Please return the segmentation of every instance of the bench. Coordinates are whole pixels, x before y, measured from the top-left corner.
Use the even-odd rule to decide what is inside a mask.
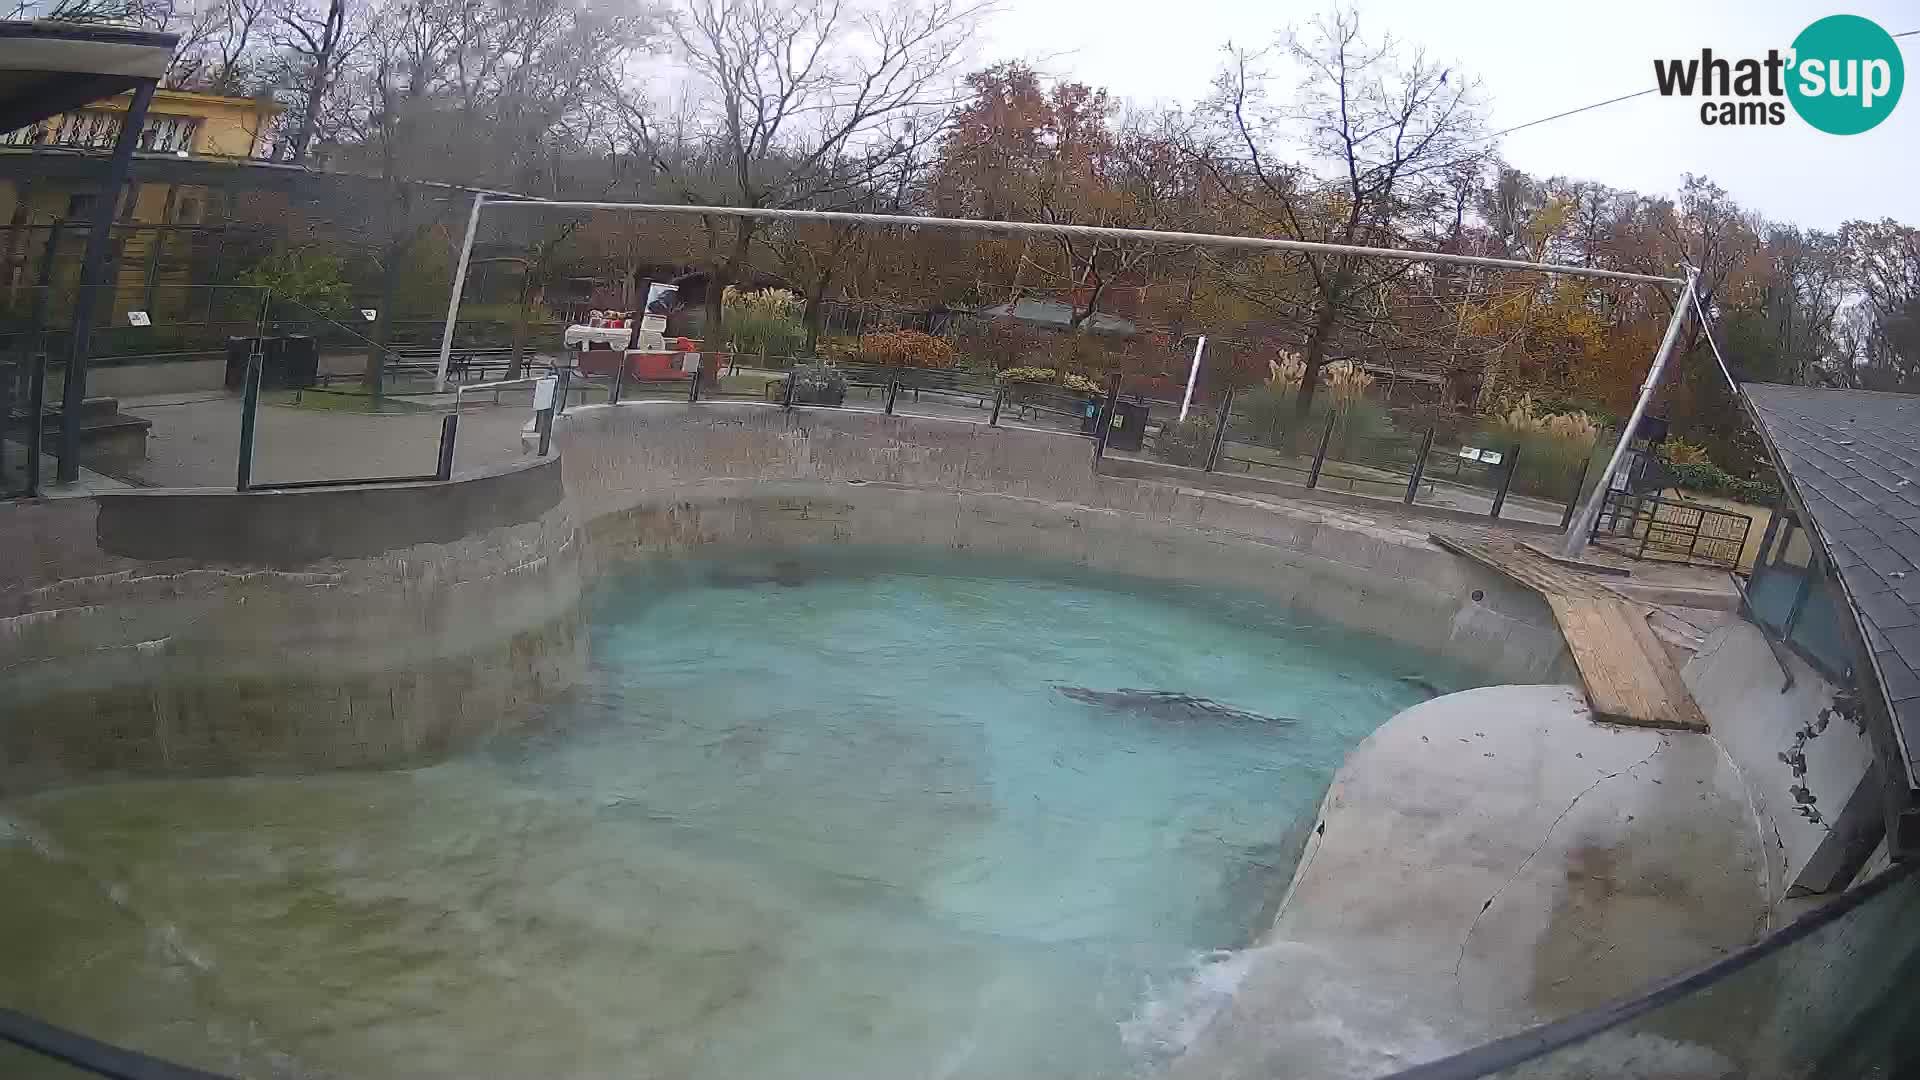
[[[476,374],[483,380],[490,369],[497,368],[503,371],[510,367],[513,350],[511,346],[461,347],[450,350],[448,362],[448,378],[453,381],[468,381]],[[440,352],[438,348],[402,348],[388,349],[389,370],[411,374],[424,370],[425,374],[437,376]]]
[[[449,355],[448,376],[450,382],[486,381],[491,372],[506,373],[511,367],[512,347],[455,348]],[[431,380],[438,376],[439,348],[398,347],[387,349],[383,371],[390,376],[403,376]],[[554,364],[529,350],[523,354],[523,371],[552,371]],[[323,387],[336,380],[360,380],[363,376],[361,372],[321,372],[316,375],[315,383]]]
[[[867,391],[883,389],[896,382],[902,390],[911,392],[915,401],[919,401],[921,390],[973,397],[977,408],[987,408],[997,391],[997,384],[989,377],[963,370],[896,367],[870,364],[846,363],[835,365],[846,378],[850,390],[857,387]]]

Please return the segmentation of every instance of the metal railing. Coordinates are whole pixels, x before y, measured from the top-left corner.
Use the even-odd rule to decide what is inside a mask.
[[[1752,526],[1751,516],[1699,503],[1617,489],[1608,491],[1591,535],[1595,545],[1637,558],[1729,569],[1739,568]]]

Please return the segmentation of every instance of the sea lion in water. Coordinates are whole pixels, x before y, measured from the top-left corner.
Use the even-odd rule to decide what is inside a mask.
[[[1427,693],[1429,699],[1445,695],[1445,691],[1441,690],[1434,682],[1424,676],[1414,675],[1402,675],[1399,681]]]
[[[1129,711],[1172,722],[1189,722],[1197,720],[1275,725],[1289,725],[1299,722],[1293,718],[1263,716],[1226,706],[1212,700],[1176,692],[1124,688],[1113,691],[1100,691],[1082,687],[1056,686],[1057,692],[1073,700],[1112,709]]]
[[[773,562],[770,572],[746,572],[728,569],[718,569],[708,572],[706,584],[716,587],[747,587],[768,584],[775,584],[785,587],[797,587],[820,575],[819,571],[811,570],[797,562],[789,560]]]

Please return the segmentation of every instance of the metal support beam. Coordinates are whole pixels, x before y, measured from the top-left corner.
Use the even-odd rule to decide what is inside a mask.
[[[1574,518],[1565,535],[1562,552],[1567,558],[1576,558],[1583,554],[1613,478],[1622,463],[1634,434],[1646,413],[1694,300],[1698,277],[1698,270],[1688,266],[1684,287],[1674,307],[1674,312],[1642,388],[1633,412],[1627,421],[1608,463],[1582,509]]]
[[[435,390],[444,393],[446,386],[450,356],[457,318],[482,208],[486,200],[486,193],[476,193],[473,199],[453,279],[437,364]]]
[[[1105,401],[1099,412],[1096,423],[1094,458],[1096,463],[1103,459],[1111,430],[1121,384],[1121,377],[1113,374],[1110,378],[1109,388]]]
[[[1336,408],[1330,407],[1322,438],[1317,447],[1306,486],[1309,490],[1317,487],[1322,472],[1331,438],[1339,413]]]
[[[1517,462],[1522,445],[1517,441],[1510,444],[1506,457],[1506,467],[1503,472],[1488,516],[1497,520],[1501,513],[1517,468]]]
[[[1418,490],[1423,478],[1424,468],[1435,438],[1435,430],[1430,427],[1425,433],[1410,476],[1404,502],[1410,506],[1416,501]]]
[[[78,479],[81,407],[86,395],[87,357],[90,346],[90,335],[101,292],[106,288],[105,264],[121,194],[130,173],[132,161],[156,86],[155,80],[138,82],[121,125],[100,192],[96,195],[82,266],[79,295],[74,306],[63,392],[57,475],[58,483],[72,483]]]
[[[443,419],[436,465],[435,479],[441,481],[450,480],[453,473],[459,416],[456,402],[456,411],[448,413]]]
[[[448,306],[446,335],[450,335],[458,310],[479,209],[611,210],[674,216],[830,223],[917,228],[948,228],[966,231],[1032,236],[1065,236],[1173,246],[1371,256],[1413,262],[1492,267],[1565,274],[1571,276],[1650,283],[1681,284],[1683,279],[1570,265],[1435,252],[1301,241],[1270,237],[1164,231],[1040,222],[946,218],[935,216],[623,202],[530,199],[483,192],[476,198]],[[443,378],[451,337],[443,339],[441,367]]]
[[[1204,471],[1213,472],[1221,455],[1230,419],[1234,391],[1229,386],[1225,391],[1220,405],[1215,427],[1204,466]]]
[[[250,349],[244,378],[239,445],[236,458],[236,492],[247,492],[252,486],[251,479],[256,437],[256,423],[263,362],[261,336],[255,335]]]
[[[1570,265],[1447,253],[1246,236],[1048,223],[924,216],[720,206],[528,199],[511,201],[489,200],[489,207],[525,209],[619,210],[676,215],[912,227],[936,227],[1016,235],[1064,235],[1091,239],[1133,241],[1183,247],[1194,246],[1372,256],[1408,261],[1532,270],[1596,278],[1679,285],[1683,279]]]

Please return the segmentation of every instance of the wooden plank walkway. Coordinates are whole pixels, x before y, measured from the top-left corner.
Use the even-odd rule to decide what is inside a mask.
[[[1582,677],[1590,704],[1597,718],[1619,724],[1694,731],[1707,731],[1707,724],[1666,651],[1647,622],[1648,606],[1616,593],[1597,578],[1550,561],[1510,540],[1482,530],[1429,534],[1436,545],[1489,568],[1540,594],[1553,612]]]

